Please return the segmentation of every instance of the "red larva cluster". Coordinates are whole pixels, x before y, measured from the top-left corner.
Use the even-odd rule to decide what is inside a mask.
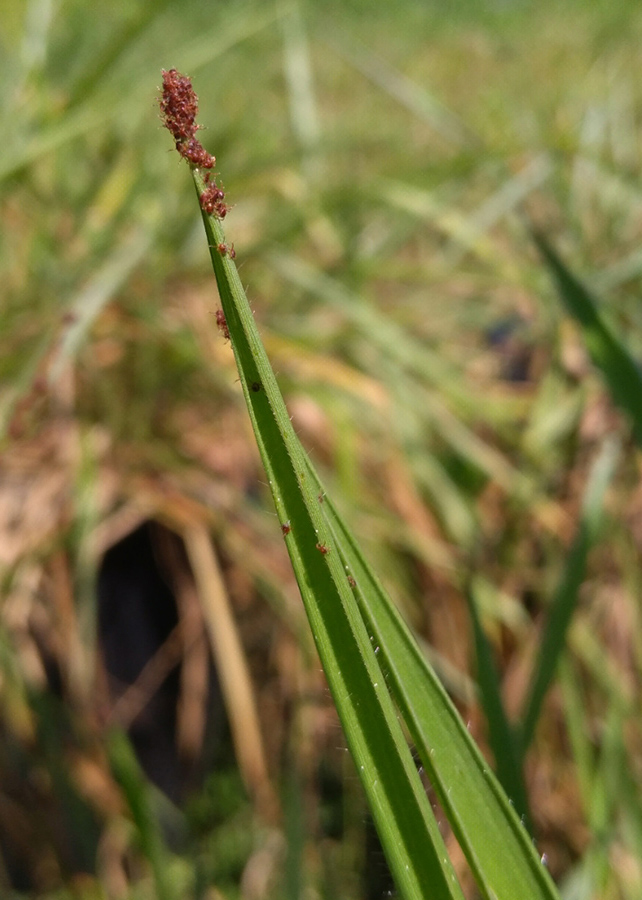
[[[195,123],[198,110],[198,101],[189,77],[181,75],[176,69],[162,70],[163,88],[160,107],[165,125],[174,137],[176,148],[180,155],[194,167],[210,170],[215,166],[215,158],[206,151],[196,136],[199,126]],[[211,177],[209,170],[205,176],[207,187],[200,197],[201,208],[209,214],[223,219],[229,210],[224,201],[225,193]]]
[[[183,76],[175,68],[168,71],[162,70],[163,82],[163,93],[159,102],[165,125],[174,137],[177,151],[193,165],[205,169],[212,169],[215,164],[215,158],[205,151],[200,142],[195,136],[199,127],[195,121],[198,110],[198,101],[189,77]]]
[[[224,201],[225,193],[215,182],[210,182],[200,197],[200,202],[202,209],[210,215],[214,214],[219,218],[225,218],[228,209]]]
[[[223,335],[225,339],[230,340],[230,334],[225,315],[222,309],[218,309],[216,312],[216,322],[219,329]]]

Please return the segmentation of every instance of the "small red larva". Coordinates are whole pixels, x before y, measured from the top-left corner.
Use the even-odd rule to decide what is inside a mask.
[[[324,555],[328,554],[329,550],[329,548],[325,545],[324,544],[320,542],[316,544],[316,549]]]
[[[350,587],[354,589],[356,586],[356,582],[353,576],[352,575],[348,575],[348,581],[350,585]]]
[[[287,521],[281,525],[281,529],[284,536],[290,533],[291,529],[290,521],[289,520]]]
[[[217,245],[217,248],[221,256],[229,255],[230,259],[234,259],[236,256],[236,254],[233,243],[229,245],[223,242]]]

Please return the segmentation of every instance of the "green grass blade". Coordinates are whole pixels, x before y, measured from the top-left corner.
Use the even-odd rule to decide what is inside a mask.
[[[489,900],[514,900],[521,897],[530,900],[552,900],[558,896],[553,882],[535,850],[530,837],[455,708],[401,616],[387,596],[330,500],[326,498],[322,508],[344,555],[345,563],[355,581],[355,592],[388,684],[406,722],[422,761],[483,894]]]
[[[148,860],[154,877],[157,900],[177,900],[179,891],[173,886],[169,868],[169,854],[162,836],[158,821],[151,807],[149,785],[140,767],[130,741],[124,733],[115,731],[108,736],[107,751],[113,772],[122,789],[136,827],[141,848]]]
[[[522,753],[525,752],[533,737],[544,697],[556,672],[560,657],[565,647],[567,631],[578,602],[578,593],[585,576],[588,551],[595,540],[602,516],[604,495],[618,460],[619,447],[613,440],[606,440],[592,468],[585,492],[580,524],[569,555],[562,580],[553,599],[539,650],[538,657],[523,720],[521,740]]]
[[[534,239],[548,267],[555,278],[561,298],[567,310],[579,324],[585,342],[593,362],[602,372],[614,402],[630,416],[638,444],[642,446],[642,375],[639,367],[620,341],[611,331],[602,318],[595,300],[589,292],[569,270],[541,233],[534,231]]]
[[[449,900],[462,896],[436,822],[416,770],[364,624],[355,601],[334,536],[321,507],[318,488],[295,432],[255,325],[253,316],[233,261],[216,248],[225,241],[220,220],[204,213],[203,217],[217,283],[247,406],[291,559],[326,676],[385,851],[398,888],[405,898],[425,898]],[[206,188],[197,169],[193,173],[198,195]]]
[[[488,726],[488,737],[495,760],[495,769],[500,782],[529,831],[531,821],[527,794],[522,772],[521,757],[514,732],[507,718],[501,696],[499,679],[493,658],[491,647],[481,624],[472,587],[469,586],[466,591],[473,629],[477,663],[477,677],[482,703]]]

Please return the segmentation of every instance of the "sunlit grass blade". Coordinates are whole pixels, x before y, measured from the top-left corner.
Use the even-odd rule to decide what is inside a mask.
[[[130,18],[110,36],[102,52],[92,55],[87,64],[87,68],[79,75],[69,95],[68,104],[69,109],[84,100],[94,92],[109,73],[116,67],[123,57],[134,45],[138,39],[142,36],[171,0],[162,0],[158,3],[142,6],[133,12]]]
[[[331,47],[349,62],[367,78],[377,85],[420,120],[425,122],[446,140],[465,146],[475,146],[479,144],[480,139],[457,115],[423,87],[409,78],[389,64],[386,60],[370,51],[367,47],[361,46],[353,39],[349,47],[343,42],[331,39]]]
[[[219,292],[245,398],[281,525],[324,670],[345,732],[346,738],[367,796],[396,884],[405,898],[457,898],[462,896],[440,833],[410,753],[365,626],[358,610],[333,531],[323,512],[323,498],[308,467],[308,461],[297,438],[255,325],[253,316],[230,253],[218,250],[226,242],[219,218],[202,213]],[[198,170],[193,171],[198,197],[206,191],[206,184]]]
[[[356,584],[355,593],[393,695],[403,715],[423,764],[483,894],[489,900],[513,900],[524,897],[530,900],[552,900],[558,896],[554,884],[533,845],[530,836],[468,731],[454,706],[399,613],[389,599],[328,497],[322,506]],[[307,470],[315,477],[311,465]]]
[[[391,317],[386,315],[328,275],[317,270],[311,265],[292,255],[274,253],[270,258],[279,275],[340,311],[342,316],[362,332],[384,359],[390,359],[403,371],[437,389],[439,393],[423,394],[422,402],[426,407],[426,412],[446,442],[458,452],[508,491],[530,493],[531,487],[528,477],[512,466],[505,456],[481,438],[457,416],[450,411],[449,405],[469,415],[478,414],[484,403],[484,396],[473,396],[464,386],[457,370],[434,349],[414,337]]]
[[[534,238],[545,261],[555,278],[561,298],[567,310],[579,324],[583,337],[592,360],[603,374],[614,402],[630,416],[638,444],[642,445],[642,375],[639,367],[619,339],[612,332],[601,316],[595,300],[589,292],[562,261],[556,252],[540,232],[534,232]]]
[[[97,317],[146,254],[151,242],[151,235],[143,230],[136,229],[127,235],[127,239],[112,255],[72,302],[70,308],[71,325],[66,329],[49,367],[49,378],[52,382],[59,378],[65,366],[77,353]]]
[[[607,440],[592,468],[584,496],[583,508],[578,530],[572,545],[561,582],[553,599],[539,650],[538,657],[523,720],[521,739],[522,752],[525,752],[533,737],[544,697],[554,676],[565,645],[567,632],[578,601],[578,593],[585,576],[588,551],[595,540],[602,517],[604,494],[614,472],[619,454],[619,447],[613,440]]]

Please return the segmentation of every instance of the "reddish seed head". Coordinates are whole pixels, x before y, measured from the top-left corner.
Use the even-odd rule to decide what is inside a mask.
[[[329,548],[325,545],[321,543],[317,543],[316,545],[316,549],[324,555],[325,555],[329,552]]]

